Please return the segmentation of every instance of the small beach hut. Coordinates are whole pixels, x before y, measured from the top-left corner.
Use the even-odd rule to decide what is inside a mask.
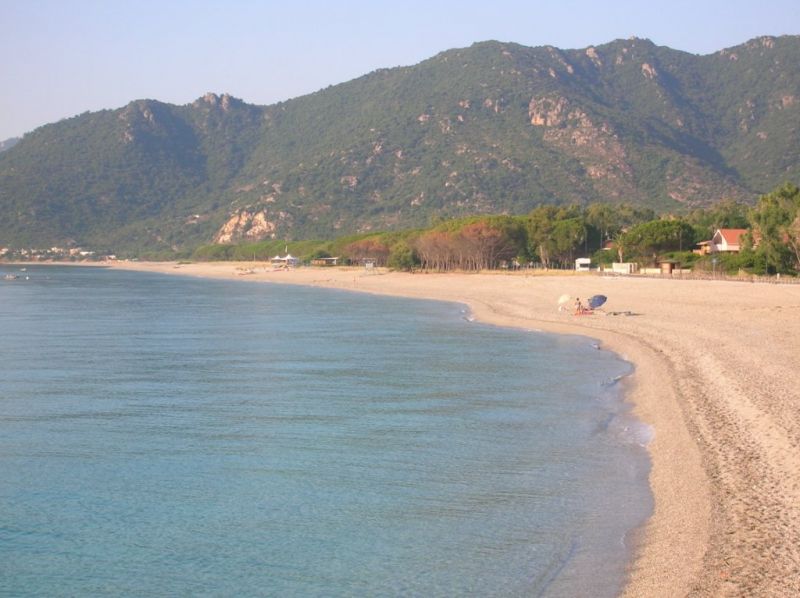
[[[575,270],[581,272],[581,271],[586,272],[590,271],[591,267],[591,258],[577,258],[575,261]]]
[[[299,259],[288,253],[284,256],[277,255],[271,259],[271,265],[278,267],[295,267],[299,265]]]

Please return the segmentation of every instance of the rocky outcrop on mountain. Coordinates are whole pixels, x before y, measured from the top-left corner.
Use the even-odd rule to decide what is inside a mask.
[[[543,140],[565,154],[575,159],[583,168],[586,175],[605,197],[620,199],[635,192],[632,168],[626,158],[626,151],[610,124],[606,122],[596,125],[585,111],[576,106],[572,106],[566,97],[551,97],[531,98],[528,111],[531,124],[538,127],[544,127]]]
[[[284,221],[288,216],[285,212],[277,212],[271,221],[267,209],[251,209],[239,210],[227,220],[215,235],[213,239],[213,243],[224,244],[243,241],[252,241],[266,239],[274,239],[278,225]]]

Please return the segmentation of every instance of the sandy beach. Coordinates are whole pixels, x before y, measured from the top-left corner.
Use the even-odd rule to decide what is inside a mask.
[[[303,268],[274,272],[269,265],[222,263],[181,264],[125,262],[114,267],[190,276],[308,285],[354,291],[467,303],[478,320],[504,326],[589,336],[636,365],[626,390],[638,417],[652,426],[655,434],[648,447],[652,462],[650,481],[655,500],[654,513],[636,540],[636,554],[625,596],[800,596],[800,286],[721,281],[699,281],[601,276],[590,274],[533,275],[521,273],[446,274],[402,273],[356,269]],[[609,297],[605,312],[581,317],[557,309],[556,299],[565,293],[583,298],[599,293]]]

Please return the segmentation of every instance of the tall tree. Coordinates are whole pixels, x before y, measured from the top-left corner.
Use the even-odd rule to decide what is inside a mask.
[[[787,272],[800,269],[800,227],[796,224],[800,211],[800,190],[795,184],[788,183],[761,197],[757,205],[749,214],[753,229],[753,241],[757,254],[764,256],[767,272]]]
[[[635,226],[621,236],[621,244],[626,250],[636,254],[641,258],[648,258],[652,263],[656,262],[660,253],[681,250],[694,244],[694,228],[683,220],[674,219],[670,220],[662,219],[643,223]]]
[[[552,240],[554,252],[554,256],[562,263],[571,263],[574,259],[576,251],[578,251],[585,240],[586,231],[583,218],[568,218],[570,219],[560,220],[554,224],[552,232]]]
[[[345,255],[352,261],[370,260],[374,260],[377,266],[385,266],[387,262],[390,252],[390,248],[381,239],[373,237],[368,238],[353,242],[346,246],[344,250]]]
[[[553,226],[560,210],[554,206],[544,205],[536,208],[529,214],[527,224],[527,230],[529,249],[530,253],[538,258],[541,263],[546,267],[550,266],[551,257],[555,251],[554,243],[552,238]]]
[[[619,219],[613,206],[606,203],[592,203],[585,209],[585,218],[587,223],[597,229],[600,234],[599,248],[602,248],[604,244],[619,228]]]

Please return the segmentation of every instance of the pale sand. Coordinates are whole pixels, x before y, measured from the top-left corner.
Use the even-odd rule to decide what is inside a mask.
[[[641,533],[625,596],[800,596],[800,285],[777,285],[714,281],[691,281],[576,275],[369,273],[362,269],[305,268],[275,272],[261,264],[122,264],[118,267],[194,276],[287,283],[466,303],[479,320],[506,326],[588,335],[635,364],[628,391],[638,417],[654,427],[654,438],[648,447],[652,461],[650,481],[655,500],[654,513]],[[564,293],[585,298],[595,293],[609,296],[606,311],[629,311],[636,315],[576,316],[556,310],[556,299]]]

